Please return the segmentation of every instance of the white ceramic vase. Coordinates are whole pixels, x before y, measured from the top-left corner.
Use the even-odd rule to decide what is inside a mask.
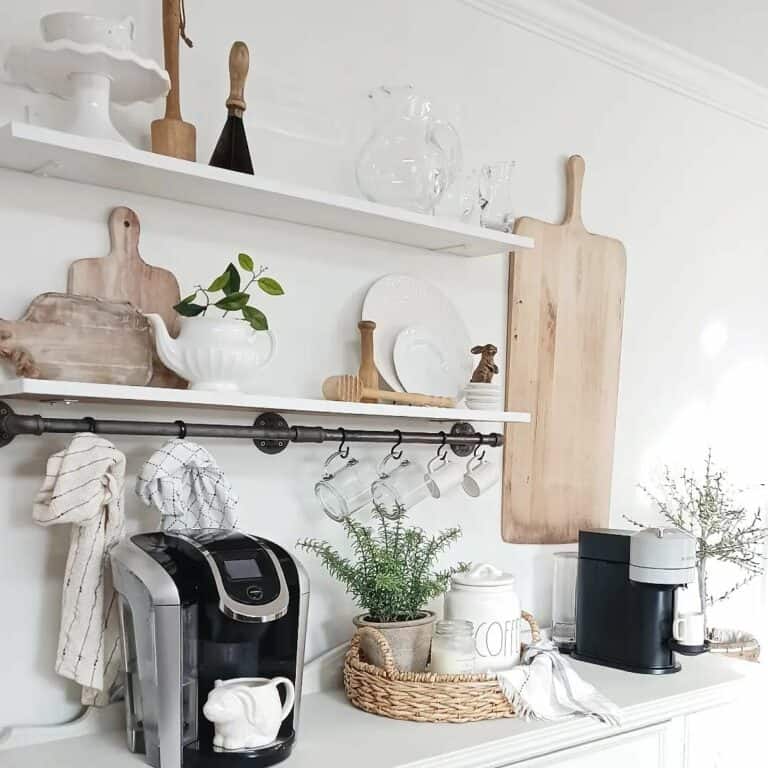
[[[154,313],[146,315],[152,326],[158,355],[166,366],[189,381],[191,389],[222,391],[241,391],[249,386],[256,377],[258,371],[272,359],[276,350],[276,340],[272,331],[255,331],[244,321],[234,318],[215,318],[207,317],[181,318],[179,336],[175,339],[171,337],[162,318]]]

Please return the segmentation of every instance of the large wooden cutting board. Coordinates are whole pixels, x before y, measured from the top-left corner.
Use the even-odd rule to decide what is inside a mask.
[[[608,525],[622,329],[626,266],[625,247],[616,239],[590,234],[581,221],[581,201],[584,160],[574,155],[567,162],[567,202],[565,220],[560,226],[529,218],[518,219],[514,232],[535,238],[535,249],[511,254],[510,260],[506,387],[507,408],[532,412],[531,425],[506,425],[503,482],[502,534],[505,541],[520,543],[565,543],[577,541],[579,529]]]
[[[170,271],[149,265],[141,258],[138,248],[140,232],[140,223],[137,215],[132,209],[121,206],[112,210],[108,222],[111,246],[109,254],[102,258],[87,258],[76,261],[70,265],[68,277],[68,293],[95,297],[112,301],[128,301],[143,312],[160,314],[172,336],[176,336],[178,329],[178,317],[172,307],[180,301],[180,290],[176,278]],[[153,375],[150,386],[186,388],[187,382],[165,367],[155,354]]]
[[[148,321],[134,306],[126,302],[109,302],[94,298],[47,292],[35,298],[19,321],[0,320],[0,358],[10,360],[14,365],[17,376],[57,380],[142,386],[148,383],[152,375],[152,359],[153,345]]]

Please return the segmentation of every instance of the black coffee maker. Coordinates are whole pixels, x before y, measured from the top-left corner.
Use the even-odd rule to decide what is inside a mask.
[[[696,565],[696,540],[686,532],[675,528],[648,528],[637,532],[614,529],[582,530],[579,534],[578,566],[576,596],[576,642],[573,658],[634,672],[653,674],[675,673],[681,669],[675,654],[694,655],[706,651],[706,647],[683,646],[673,639],[673,626],[676,616],[676,594],[678,589],[696,581],[698,573]]]
[[[240,532],[211,529],[170,531],[136,535],[121,542],[111,554],[114,583],[119,597],[126,683],[127,736],[131,751],[144,752],[148,763],[156,768],[203,768],[246,765],[259,768],[282,761],[290,754],[298,726],[309,586],[307,577],[299,562],[275,543]],[[274,742],[254,750],[224,750],[213,745],[214,727],[203,715],[203,706],[216,681],[248,677],[272,678],[287,677],[295,687],[295,707],[285,719]]]

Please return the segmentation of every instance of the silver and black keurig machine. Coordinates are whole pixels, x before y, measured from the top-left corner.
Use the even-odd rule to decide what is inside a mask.
[[[308,578],[298,561],[275,543],[240,532],[211,529],[162,532],[134,535],[117,546],[111,555],[114,584],[119,596],[126,682],[127,731],[130,750],[146,753],[147,762],[156,768],[203,768],[229,766],[269,766],[289,756],[298,725],[309,588]],[[256,750],[223,750],[213,745],[214,727],[203,715],[203,708],[216,680],[253,677],[273,678],[279,676],[292,680],[296,694],[295,708],[282,724],[274,742]]]

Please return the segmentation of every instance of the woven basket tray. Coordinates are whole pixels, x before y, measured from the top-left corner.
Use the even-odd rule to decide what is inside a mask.
[[[353,705],[368,712],[396,719],[424,722],[443,722],[460,723],[492,719],[514,717],[516,713],[494,677],[486,674],[458,675],[442,675],[427,673],[403,672],[396,668],[388,643],[379,631],[371,627],[362,627],[353,638],[344,663],[344,683],[346,694]],[[360,636],[367,632],[379,647],[385,660],[384,669],[367,663],[360,649]],[[534,643],[539,637],[539,627],[531,614],[523,612],[522,617],[530,625]]]
[[[711,630],[709,641],[709,649],[711,653],[717,653],[735,657],[739,657],[752,662],[759,662],[761,650],[758,640],[751,634],[737,630],[715,628]]]

